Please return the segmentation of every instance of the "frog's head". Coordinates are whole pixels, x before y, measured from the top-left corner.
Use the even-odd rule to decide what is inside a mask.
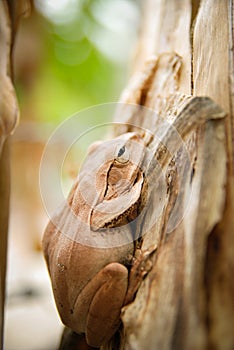
[[[139,214],[143,205],[142,195],[145,190],[145,183],[144,174],[141,167],[144,158],[145,150],[143,139],[138,133],[127,133],[109,141],[105,141],[91,146],[86,159],[79,174],[78,187],[79,194],[86,204],[86,208],[89,212],[88,220],[92,229],[96,230],[107,227],[114,227],[121,226],[135,219]]]

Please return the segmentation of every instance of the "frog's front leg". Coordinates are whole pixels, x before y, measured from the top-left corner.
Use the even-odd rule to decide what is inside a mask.
[[[126,267],[119,263],[110,263],[96,274],[87,284],[79,295],[74,306],[73,313],[74,318],[80,319],[80,315],[82,315],[82,324],[79,325],[79,329],[84,329],[88,345],[98,347],[107,342],[117,330],[120,324],[120,314],[122,306],[123,306],[128,286],[128,271]]]

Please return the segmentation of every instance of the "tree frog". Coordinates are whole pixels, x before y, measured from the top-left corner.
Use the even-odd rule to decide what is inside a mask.
[[[142,135],[134,132],[124,134],[114,139],[91,146],[85,161],[62,210],[51,219],[45,231],[43,241],[43,248],[51,279],[56,304],[63,323],[78,334],[85,333],[87,344],[94,347],[99,347],[110,339],[119,327],[121,309],[127,301],[131,300],[137,289],[133,286],[129,287],[129,272],[133,261],[135,233],[132,223],[139,214],[144,204],[145,180],[143,171],[141,167],[145,154],[145,148]]]
[[[152,158],[157,159],[157,163],[147,161],[147,151],[149,139],[145,133],[129,132],[113,139],[91,147],[86,159],[64,206],[51,220],[46,229],[43,240],[43,248],[51,278],[54,295],[58,310],[64,324],[75,332],[81,334],[85,334],[87,345],[95,347],[99,347],[110,339],[119,327],[121,308],[133,299],[134,295],[145,272],[142,268],[150,254],[142,254],[140,259],[133,260],[137,250],[138,235],[136,221],[141,216],[150,193],[158,178],[158,169],[166,167],[172,156],[190,132],[204,123],[212,119],[220,119],[225,117],[223,110],[207,97],[191,97],[188,103],[179,114],[172,125],[168,129],[160,142],[156,141],[155,147],[151,146]]]

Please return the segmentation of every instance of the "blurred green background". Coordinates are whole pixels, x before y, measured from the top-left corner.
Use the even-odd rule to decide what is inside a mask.
[[[34,0],[35,10],[30,18],[22,21],[15,52],[16,80],[16,86],[22,110],[22,118],[33,118],[38,121],[52,122],[56,124],[65,118],[83,108],[106,102],[117,101],[121,90],[126,82],[129,69],[129,64],[133,51],[139,19],[139,3],[135,0]]]
[[[140,9],[141,1],[133,0],[35,0],[31,17],[21,20],[14,51],[14,70],[15,84],[21,112],[20,123],[12,139],[12,175],[10,227],[8,254],[7,289],[5,333],[5,350],[52,350],[57,348],[62,328],[54,303],[49,280],[41,248],[41,238],[48,219],[41,200],[39,182],[40,161],[47,141],[54,128],[69,117],[85,108],[108,102],[117,102],[120,94],[127,83],[134,53],[141,13]],[[112,115],[106,116],[97,110],[90,120],[81,119],[82,123],[95,125],[111,119]],[[74,165],[72,158],[64,171],[71,175],[76,172],[80,156],[79,151],[75,155]],[[53,174],[48,167],[48,191],[53,197]],[[54,159],[60,150],[60,144],[56,144],[54,150]]]

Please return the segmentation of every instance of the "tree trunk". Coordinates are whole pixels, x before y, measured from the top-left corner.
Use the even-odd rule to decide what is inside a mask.
[[[134,301],[123,309],[122,314],[123,325],[119,349],[234,349],[234,285],[233,281],[234,265],[234,218],[233,204],[234,196],[233,163],[234,158],[233,145],[234,141],[233,118],[234,95],[233,76],[233,1],[229,0],[216,1],[212,0],[195,1],[189,0],[148,0],[143,2],[144,14],[133,73],[141,71],[138,75],[140,83],[132,83],[123,96],[122,101],[136,103],[155,110],[162,119],[174,120],[189,99],[188,95],[199,96],[208,96],[221,106],[227,114],[226,119],[211,121],[197,129],[186,142],[186,147],[176,153],[166,171],[167,191],[163,198],[162,210],[143,237],[143,250],[151,250],[152,246],[157,246],[151,270],[143,281]],[[123,121],[147,128],[154,132],[159,124],[159,120],[146,119],[146,115],[134,115],[134,119],[126,114]],[[150,221],[157,211],[161,194],[160,189],[156,187],[151,199],[151,205],[147,211],[146,222]],[[144,68],[145,60],[152,55],[156,55]],[[134,127],[128,125],[127,130],[132,131]],[[112,348],[110,344],[101,348]],[[127,131],[123,128],[120,132]]]

